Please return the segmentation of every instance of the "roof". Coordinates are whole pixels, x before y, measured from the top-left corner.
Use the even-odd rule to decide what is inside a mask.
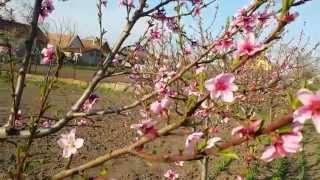
[[[88,39],[81,39],[82,42],[84,47],[87,48],[95,48],[99,49],[99,46],[97,42],[96,43],[96,39],[90,38],[86,38]]]
[[[28,24],[26,24],[11,20],[7,20],[0,18],[0,31],[5,31],[11,34],[15,37],[20,38],[24,38],[29,34],[31,30],[31,26]],[[38,26],[37,31],[37,39],[42,42],[46,44],[48,40],[46,36]]]
[[[71,42],[75,37],[75,35],[59,33],[48,33],[48,38],[49,42],[48,43],[53,45],[55,46],[59,46],[65,48],[63,47],[68,47]]]
[[[80,48],[66,47],[67,48],[63,48],[64,53],[65,52],[80,53],[84,53],[94,51],[100,51],[99,49],[95,48]]]

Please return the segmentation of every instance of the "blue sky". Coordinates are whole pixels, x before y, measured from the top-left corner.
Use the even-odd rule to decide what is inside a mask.
[[[90,36],[96,36],[98,33],[98,28],[96,10],[96,0],[69,0],[64,2],[60,0],[54,0],[55,10],[50,16],[48,20],[50,22],[65,19],[77,24],[78,33],[83,37]],[[306,35],[312,37],[311,41],[315,42],[320,41],[320,0],[313,0],[306,4],[294,9],[300,12],[299,19],[290,25],[290,31],[286,38],[291,38],[299,35],[299,33],[303,27]],[[115,38],[119,34],[124,23],[125,9],[119,7],[116,0],[109,0],[108,8],[104,9],[104,26],[108,32],[107,31],[106,38],[113,42]],[[217,0],[219,5],[219,10],[216,24],[217,30],[224,24],[227,17],[234,15],[237,10],[250,2],[249,0]],[[133,39],[143,32],[144,26],[146,22],[142,19],[135,27],[132,34]],[[203,12],[203,17],[205,17],[205,21],[209,22],[213,18],[214,8],[218,3],[214,4]],[[149,0],[150,4],[158,2],[158,0]]]
[[[93,36],[97,35],[98,29],[95,0],[69,0],[65,2],[55,0],[55,7],[56,9],[51,16],[51,19],[60,19],[64,18],[76,23],[78,27],[78,31],[81,36]],[[303,27],[306,35],[312,37],[312,42],[320,41],[320,24],[319,20],[320,16],[320,0],[314,0],[295,9],[301,13],[298,20],[290,25],[290,31],[287,38],[291,38],[298,35]],[[108,8],[103,10],[104,16],[104,26],[108,32],[106,36],[112,42],[119,33],[124,22],[120,17],[125,17],[125,12],[124,8],[119,8],[116,0],[109,0]],[[218,29],[225,21],[228,16],[231,16],[241,7],[248,4],[249,0],[218,0],[219,4],[219,8],[218,17],[216,23]],[[218,5],[216,3],[206,10],[203,15],[208,22],[212,19],[214,11],[214,6]],[[145,23],[143,20],[139,22],[134,30],[133,35],[141,33]],[[156,0],[149,1],[156,4],[157,0]]]

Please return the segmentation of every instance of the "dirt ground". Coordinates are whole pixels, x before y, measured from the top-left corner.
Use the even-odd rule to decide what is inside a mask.
[[[59,74],[60,77],[65,78],[80,80],[84,81],[88,81],[92,78],[97,67],[91,66],[79,66],[65,65],[61,70]],[[32,74],[41,75],[46,73],[49,66],[45,65],[32,65],[29,73]],[[115,76],[104,79],[103,82],[122,82],[127,83],[131,81],[124,75],[118,75],[120,76]],[[11,69],[10,68],[9,64],[4,64],[0,62],[0,71],[8,71]],[[15,67],[18,68],[19,66]]]
[[[79,165],[87,161],[111,151],[124,146],[134,140],[137,135],[135,131],[130,129],[130,124],[137,123],[140,119],[137,110],[124,116],[114,115],[109,115],[102,117],[95,117],[92,124],[88,126],[77,127],[77,131],[76,136],[85,139],[84,145],[75,156],[71,166]],[[200,168],[198,161],[190,162],[186,162],[183,167],[178,166],[173,163],[168,164],[151,162],[145,161],[132,156],[127,155],[106,162],[102,167],[95,168],[85,172],[84,173],[90,176],[96,176],[102,169],[106,169],[107,175],[105,179],[128,180],[160,180],[164,179],[163,174],[169,169],[175,169],[180,175],[180,180],[199,180]],[[303,162],[303,167],[299,162],[299,154],[290,157],[281,162],[281,168],[274,162],[269,164],[261,163],[257,169],[257,174],[254,179],[274,179],[275,175],[279,170],[284,171],[280,179],[315,179],[320,179],[320,140],[319,135],[315,133],[313,127],[308,125],[306,133]],[[37,139],[34,143],[31,150],[31,155],[27,169],[28,179],[45,179],[63,169],[67,162],[62,156],[62,151],[58,146],[56,142],[60,134],[68,132],[75,124],[73,120],[67,126],[57,133],[42,139]],[[59,88],[54,91],[51,101],[53,108],[47,115],[54,116],[59,116],[65,112],[81,93],[82,87],[59,84]],[[236,175],[247,173],[247,168],[242,158],[232,161],[229,167],[223,167],[223,159],[214,157],[209,160],[209,179],[234,180]],[[97,90],[102,98],[99,102],[96,108],[101,108],[111,106],[119,106],[127,103],[133,100],[132,96],[129,92],[122,92],[103,89],[105,90]],[[184,147],[185,137],[181,136],[173,136],[165,139],[159,138],[144,147],[147,149],[157,149],[155,153],[164,152],[177,152]],[[13,145],[5,142],[0,142],[0,179],[7,179],[6,173],[14,167],[15,157],[15,149]],[[35,83],[32,83],[26,87],[25,94],[22,105],[22,113],[34,112],[37,110],[39,86]],[[8,84],[0,77],[0,125],[3,125],[8,115],[10,102],[10,92]],[[78,175],[71,179],[81,179]],[[23,144],[24,140],[19,140],[18,143]],[[243,144],[239,149],[244,149],[246,148]],[[303,178],[298,177],[303,173]],[[123,93],[127,93],[127,96],[123,96]]]

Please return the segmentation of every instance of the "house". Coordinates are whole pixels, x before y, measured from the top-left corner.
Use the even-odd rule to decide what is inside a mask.
[[[59,46],[62,50],[67,58],[65,62],[68,63],[86,65],[96,65],[100,62],[101,58],[101,53],[99,47],[94,39],[82,39],[77,35],[66,34],[58,33],[49,33],[48,35],[49,43],[55,46]]]
[[[13,56],[15,56],[18,60],[22,59],[25,53],[25,42],[28,37],[29,37],[31,29],[31,25],[22,23],[16,21],[3,19],[0,16],[0,51],[3,53],[7,52],[10,50]],[[40,62],[41,56],[41,50],[47,45],[48,41],[47,37],[46,36],[40,28],[38,27],[37,31],[37,35],[35,39],[33,49],[31,55],[31,62],[37,63]]]

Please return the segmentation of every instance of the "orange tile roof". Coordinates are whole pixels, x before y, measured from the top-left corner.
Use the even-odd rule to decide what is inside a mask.
[[[91,39],[87,38],[88,39],[81,39],[82,42],[85,48],[98,48],[99,50],[99,44],[97,43],[95,39]]]
[[[56,33],[48,33],[49,44],[51,44],[55,46],[59,46],[63,48],[68,47],[68,46],[75,36],[75,35],[68,34]]]

